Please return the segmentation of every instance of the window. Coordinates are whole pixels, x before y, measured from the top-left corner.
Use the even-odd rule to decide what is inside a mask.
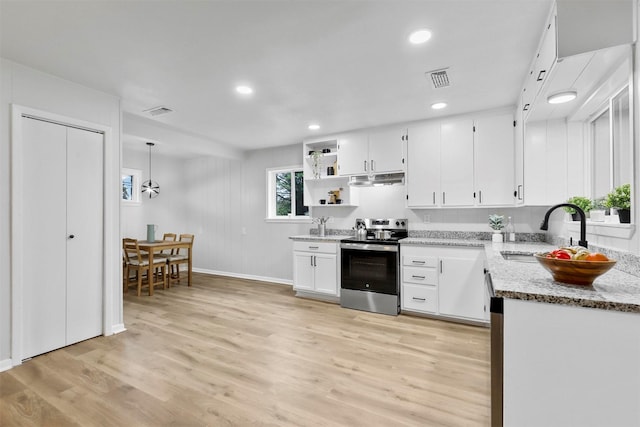
[[[301,166],[294,167],[267,169],[267,220],[309,220],[309,208],[304,205],[304,174]]]
[[[140,194],[141,178],[141,171],[136,169],[123,168],[121,173],[122,191],[121,201],[123,205],[135,206],[141,204]]]
[[[633,158],[630,118],[630,104],[629,87],[627,86],[613,96],[609,98],[605,107],[590,122],[590,130],[592,145],[591,151],[592,155],[592,173],[591,180],[592,186],[591,191],[593,198],[598,199],[603,197],[614,188],[624,184],[632,182]]]

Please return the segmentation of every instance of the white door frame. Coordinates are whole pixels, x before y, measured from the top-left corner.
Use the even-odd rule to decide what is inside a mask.
[[[111,127],[15,104],[11,104],[11,111],[11,276],[11,354],[12,366],[21,365],[23,357],[22,335],[23,329],[22,321],[23,315],[23,280],[22,271],[24,264],[23,256],[22,213],[23,206],[22,177],[24,159],[22,149],[22,121],[24,116],[28,116],[46,121],[102,133],[104,137],[103,146],[103,211],[103,288],[103,335],[110,335],[123,329],[121,322],[114,328],[114,305],[119,294],[120,305],[123,297],[119,278],[121,266],[119,259],[119,231],[116,227],[119,219],[119,199],[113,175],[116,174],[119,181],[119,149],[115,151],[112,146],[115,142]]]

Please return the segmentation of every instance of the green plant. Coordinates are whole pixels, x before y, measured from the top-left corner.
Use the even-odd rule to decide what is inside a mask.
[[[489,225],[493,230],[497,230],[497,231],[501,230],[504,226],[504,216],[495,214],[489,216]]]
[[[631,189],[630,184],[625,184],[615,188],[612,192],[608,193],[605,200],[605,206],[609,208],[624,209],[630,209],[630,197]]]
[[[585,213],[591,210],[593,206],[592,201],[588,198],[580,196],[575,196],[568,199],[567,202],[568,203],[574,204],[581,208]],[[562,208],[567,212],[571,214],[577,213],[574,208],[567,207]]]
[[[593,199],[592,202],[592,206],[591,210],[605,210],[606,208],[605,203],[605,199],[603,198],[599,198],[597,199]]]

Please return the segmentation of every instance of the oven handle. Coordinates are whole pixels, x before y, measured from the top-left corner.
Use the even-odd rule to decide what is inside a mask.
[[[349,243],[345,242],[340,245],[341,249],[366,250],[372,251],[393,252],[398,252],[398,245],[387,245],[375,244],[353,243]]]

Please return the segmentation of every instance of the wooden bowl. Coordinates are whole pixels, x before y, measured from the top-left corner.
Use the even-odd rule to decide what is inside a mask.
[[[616,260],[601,261],[567,260],[550,258],[546,258],[547,253],[534,254],[534,256],[545,269],[550,272],[554,280],[558,282],[576,285],[590,286],[595,279],[609,270],[616,264]]]

